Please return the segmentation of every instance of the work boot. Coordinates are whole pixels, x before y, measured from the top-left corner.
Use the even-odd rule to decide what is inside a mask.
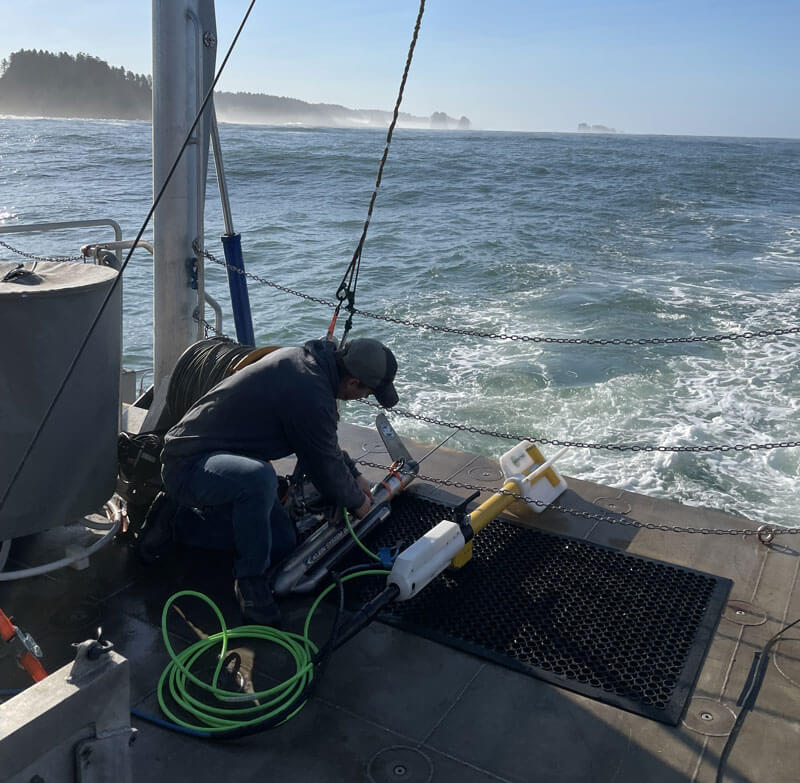
[[[174,532],[176,516],[180,506],[162,490],[154,499],[146,515],[136,543],[135,551],[140,561],[148,565],[169,554],[175,549],[175,539]]]
[[[246,624],[280,627],[281,619],[280,611],[274,600],[268,581],[264,575],[252,577],[240,577],[236,579],[234,584],[235,594],[244,620]]]

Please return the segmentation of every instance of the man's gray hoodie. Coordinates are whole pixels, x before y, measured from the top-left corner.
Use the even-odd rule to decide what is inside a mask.
[[[302,348],[283,348],[269,354],[220,382],[196,402],[177,424],[166,433],[162,460],[165,464],[201,454],[222,451],[269,461],[296,454],[305,471],[319,491],[331,502],[352,509],[362,506],[364,497],[338,444],[337,430],[338,420],[336,397],[340,379],[334,355],[334,344],[326,340],[308,341]]]

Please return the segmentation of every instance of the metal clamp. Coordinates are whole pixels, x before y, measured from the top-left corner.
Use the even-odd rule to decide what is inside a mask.
[[[16,637],[24,648],[28,652],[38,659],[43,658],[43,651],[33,637],[28,633],[23,631],[16,626],[14,626]]]
[[[466,542],[470,542],[474,535],[474,531],[470,523],[470,518],[467,512],[467,506],[481,495],[481,490],[476,490],[470,496],[466,498],[453,509],[456,523],[459,527],[463,537]]]

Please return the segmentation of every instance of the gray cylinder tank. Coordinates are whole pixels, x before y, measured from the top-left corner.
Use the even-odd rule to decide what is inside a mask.
[[[0,541],[65,524],[97,510],[113,495],[116,483],[121,351],[121,283],[113,294],[33,450],[0,512]],[[32,273],[2,281],[18,264],[0,261],[0,479],[0,493],[2,497],[117,274],[113,269],[92,264],[39,262]]]

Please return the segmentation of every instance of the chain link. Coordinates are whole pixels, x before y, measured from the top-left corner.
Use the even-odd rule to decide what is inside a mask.
[[[214,325],[210,324],[205,318],[201,318],[194,314],[193,319],[196,323],[200,324],[204,327],[205,337],[208,338],[210,334],[234,342],[235,340],[222,332],[218,331]]]
[[[524,435],[494,431],[472,426],[467,426],[430,417],[415,414],[403,409],[392,408],[391,413],[411,419],[460,431],[488,436],[517,442],[525,440],[532,442],[562,447],[567,447],[624,452],[628,451],[646,453],[658,452],[663,453],[687,453],[736,452],[766,450],[800,447],[800,441],[792,441],[746,444],[734,444],[703,446],[656,446],[641,444],[602,444],[544,438],[530,435]],[[362,399],[360,403],[380,410],[384,410],[379,404]]]
[[[358,309],[352,311],[362,316],[389,323],[451,334],[528,343],[570,345],[612,346],[627,345],[661,345],[728,341],[775,337],[796,334],[800,334],[800,326],[764,330],[684,337],[607,339],[549,337],[500,333],[437,325],[410,319],[402,319],[391,316]],[[285,287],[254,274],[230,265],[216,258],[208,250],[201,250],[195,242],[192,247],[212,262],[243,275],[282,292],[335,309],[338,303]]]
[[[494,431],[472,426],[466,426],[426,416],[414,414],[409,411],[395,408],[392,412],[407,418],[460,431],[516,441],[526,440],[540,444],[616,452],[653,453],[714,453],[754,451],[800,447],[800,441],[791,441],[743,444],[730,444],[703,446],[656,446],[644,444],[603,444],[547,438]],[[337,302],[316,297],[282,286],[220,260],[207,250],[202,250],[195,241],[192,248],[212,262],[281,291],[335,309]],[[682,342],[705,341],[715,339],[737,339],[736,335],[690,338],[671,338],[631,341],[605,341],[601,344],[639,344],[665,342]],[[787,329],[738,334],[741,338],[795,333],[800,332],[800,326]],[[395,323],[429,326],[418,322],[410,322],[357,310],[360,314]],[[588,344],[580,340],[562,340],[554,338],[529,338],[543,342],[566,342]],[[479,335],[469,330],[458,330],[442,327],[428,327],[459,334]],[[376,409],[382,407],[366,400],[359,401]],[[530,339],[505,335],[506,339]],[[491,333],[480,333],[481,336],[492,337]]]
[[[795,448],[800,446],[800,442],[796,441],[708,446],[655,446],[639,444],[598,444],[518,435],[462,425],[416,414],[395,408],[393,412],[408,418],[461,431],[516,441],[526,440],[549,445],[615,451],[677,453],[698,453],[769,450],[777,448]],[[422,322],[395,318],[356,309],[356,313],[378,320],[403,325],[461,335],[542,343],[600,345],[635,345],[687,343],[759,338],[800,333],[800,327],[696,337],[592,340],[511,335],[432,325]],[[777,527],[762,525],[755,529],[694,528],[660,523],[645,523],[619,515],[598,514],[553,503],[552,508],[586,519],[640,529],[674,533],[711,535],[756,536],[766,545],[777,535],[800,534],[800,527]],[[336,302],[309,295],[283,286],[219,260],[206,250],[201,250],[195,242],[192,247],[212,262],[280,291],[335,309]],[[487,487],[451,481],[421,474],[417,477],[440,486],[481,491],[486,491]],[[511,496],[530,505],[544,507],[549,505],[539,501],[525,499],[514,493],[500,488],[497,493]],[[356,459],[357,464],[388,471],[391,467]],[[362,400],[364,404],[378,408],[377,404]],[[209,324],[203,321],[208,334]]]
[[[542,509],[550,507],[568,514],[591,520],[635,528],[674,533],[713,535],[756,536],[761,540],[766,536],[771,540],[773,536],[788,534],[800,534],[800,527],[787,527],[763,525],[756,529],[695,528],[661,523],[645,523],[625,516],[587,512],[557,503],[548,504],[537,500],[529,500],[514,492],[500,488],[493,493],[512,497],[516,500],[524,502],[532,507],[536,506]],[[441,486],[485,492],[492,491],[489,487],[444,479],[418,474],[418,479]],[[391,467],[363,460],[355,460],[359,465],[388,471]]]
[[[409,326],[413,328],[426,329],[455,335],[514,341],[528,343],[570,345],[612,346],[627,345],[660,345],[707,342],[721,342],[727,340],[762,338],[800,333],[800,326],[753,332],[732,333],[700,336],[660,338],[628,338],[622,339],[564,338],[498,333],[438,325],[409,319],[403,319],[356,309],[355,312],[366,317],[395,324]]]
[[[656,446],[644,444],[602,444],[554,439],[494,431],[472,426],[466,426],[412,413],[406,410],[394,408],[392,412],[404,417],[469,433],[484,435],[517,442],[524,440],[548,445],[621,452],[660,453],[699,453],[756,451],[800,447],[800,441],[791,441],[745,444],[731,444],[704,446]],[[212,262],[281,291],[335,309],[337,303],[290,289],[228,264],[216,258],[209,251],[200,249],[195,241],[192,248]],[[800,332],[799,327],[768,332],[745,333],[739,336],[765,336]],[[416,322],[409,322],[356,310],[358,313],[391,322],[420,325]],[[710,338],[666,338],[660,342],[687,342],[714,339]],[[479,334],[468,330],[455,330],[444,327],[440,330],[461,334]],[[376,409],[382,407],[366,400],[359,401]],[[643,344],[652,340],[639,341],[623,341],[627,344]],[[555,338],[540,338],[544,342],[554,342]],[[606,341],[602,344],[618,344],[622,341]],[[719,339],[736,339],[733,335]],[[510,339],[517,339],[513,336],[504,336]],[[570,341],[576,343],[585,343],[585,341]],[[481,335],[491,337],[488,332]]]
[[[17,249],[2,241],[0,241],[0,246],[4,247],[16,254],[34,261],[67,262],[81,261],[85,258],[81,255],[69,257],[70,256],[55,256],[51,257],[45,256],[39,256]]]
[[[229,270],[245,276],[279,291],[320,304],[322,304],[332,309],[336,309],[337,303],[332,301],[317,297],[312,296],[283,286],[247,271],[228,264],[224,261],[218,259],[211,253],[207,250],[201,249],[195,241],[192,246],[195,251],[202,254],[205,258]]]

